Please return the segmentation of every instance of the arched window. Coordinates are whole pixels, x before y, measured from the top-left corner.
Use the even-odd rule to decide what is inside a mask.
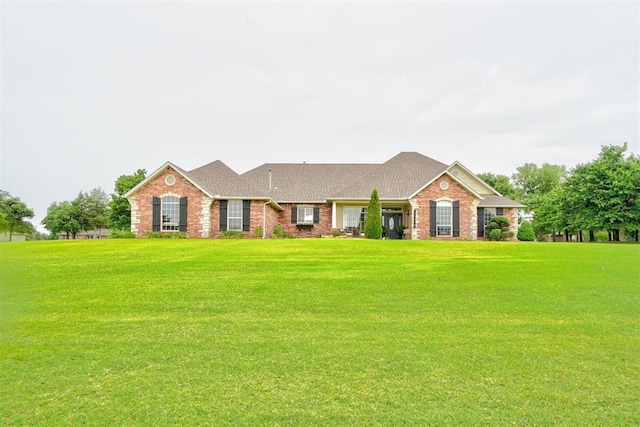
[[[161,231],[178,231],[180,222],[180,201],[178,197],[172,196],[166,196],[161,199]]]

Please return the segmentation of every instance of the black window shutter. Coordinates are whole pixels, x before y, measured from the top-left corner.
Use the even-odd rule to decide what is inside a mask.
[[[292,224],[296,224],[297,222],[297,207],[292,207],[291,210],[291,222]]]
[[[249,231],[250,229],[250,211],[251,201],[249,200],[243,200],[243,212],[242,227],[243,231]]]
[[[498,215],[502,216],[503,214],[503,208],[496,208],[496,215]]]
[[[436,217],[437,203],[434,201],[430,201],[430,236],[432,237],[436,237]]]
[[[180,200],[179,221],[179,231],[182,232],[186,232],[187,230],[187,197],[181,197]]]
[[[220,226],[220,231],[226,231],[227,229],[227,200],[220,200],[220,216],[219,220]]]
[[[477,211],[477,222],[478,226],[477,230],[477,237],[484,237],[484,208],[478,208]]]
[[[313,210],[313,222],[314,224],[318,224],[319,222],[319,217],[320,211],[319,207],[314,207]]]
[[[460,235],[460,213],[459,215],[460,207],[460,202],[458,201],[454,201],[453,204],[453,237],[459,237]]]
[[[156,197],[153,197],[153,201],[152,224],[152,231],[154,232],[158,232],[160,231],[161,223],[161,203],[160,198]]]

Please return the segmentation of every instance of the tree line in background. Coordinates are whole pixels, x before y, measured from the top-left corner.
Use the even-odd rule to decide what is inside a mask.
[[[620,146],[613,145],[603,146],[597,158],[591,162],[579,165],[568,172],[565,166],[545,163],[541,166],[531,163],[524,164],[511,176],[489,173],[479,173],[479,177],[504,196],[520,202],[526,206],[525,217],[533,218],[531,222],[524,221],[517,236],[523,240],[531,240],[530,226],[537,240],[555,239],[561,235],[564,240],[591,241],[602,240],[621,241],[621,233],[628,240],[638,241],[640,225],[640,157],[634,154],[626,155],[627,143]],[[63,235],[67,238],[75,238],[79,232],[98,233],[108,227],[114,236],[130,233],[130,203],[122,196],[146,177],[146,170],[138,169],[134,174],[119,176],[115,182],[115,192],[109,196],[100,188],[81,193],[72,201],[55,202],[50,205],[42,222],[52,238]],[[32,235],[37,234],[35,228],[27,219],[33,218],[34,212],[19,199],[0,189],[0,231],[8,232],[10,237],[17,232]],[[369,224],[368,233],[372,236],[377,235],[380,224]]]
[[[115,182],[115,194],[108,195],[99,187],[86,192],[82,192],[72,201],[53,202],[47,209],[47,214],[41,222],[50,233],[48,237],[37,232],[34,226],[27,220],[34,217],[34,212],[23,202],[17,197],[11,196],[8,192],[0,190],[0,231],[9,231],[9,240],[13,238],[13,233],[23,233],[31,237],[57,239],[62,236],[68,239],[75,239],[80,232],[86,233],[91,237],[100,237],[104,229],[109,229],[112,235],[118,235],[124,233],[130,233],[131,212],[129,202],[122,196],[146,177],[146,170],[138,169],[133,175],[121,175]]]
[[[482,173],[477,175],[503,195],[520,202],[526,206],[526,213],[532,217],[532,227],[537,239],[544,240],[548,236],[554,241],[559,235],[566,241],[594,241],[598,240],[621,241],[621,230],[627,240],[637,241],[640,227],[640,156],[632,154],[626,156],[627,144],[619,146],[613,145],[603,146],[597,158],[591,162],[579,165],[569,171],[562,165],[544,164],[540,167],[530,162],[522,166],[510,178],[505,175],[495,175],[491,173]]]
[[[53,202],[47,210],[47,214],[41,223],[50,231],[53,236],[64,235],[67,239],[71,238],[75,239],[79,232],[89,233],[91,237],[100,237],[102,230],[109,228],[112,234],[117,234],[130,231],[130,205],[123,195],[146,177],[146,170],[138,169],[133,175],[121,175],[115,182],[115,193],[108,196],[100,187],[87,192],[81,192],[73,201]]]
[[[8,232],[9,236],[8,240],[11,241],[14,233],[34,234],[36,228],[26,220],[34,217],[34,211],[18,198],[3,190],[0,190],[0,231]]]

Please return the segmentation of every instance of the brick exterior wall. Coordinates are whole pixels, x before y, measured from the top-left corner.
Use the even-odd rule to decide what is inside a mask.
[[[172,168],[169,167],[129,197],[132,213],[131,230],[139,237],[145,237],[147,233],[152,231],[153,215],[153,197],[162,197],[168,195],[179,197],[187,197],[187,238],[214,238],[220,236],[220,201],[208,198],[203,192]],[[403,211],[409,210],[410,216],[404,218],[409,231],[410,239],[434,239],[430,235],[430,201],[448,200],[460,202],[460,237],[434,237],[441,240],[458,239],[477,240],[477,207],[480,200],[448,176],[442,176],[432,183],[413,198]],[[255,229],[262,227],[266,238],[271,238],[275,224],[280,224],[285,232],[299,238],[317,237],[332,232],[332,203],[299,204],[283,203],[281,212],[259,200],[251,200],[250,231],[242,233],[248,238],[256,238]],[[291,208],[299,206],[319,207],[319,223],[308,229],[299,229],[291,220]],[[504,208],[503,214],[510,219],[512,232],[517,236],[518,222],[518,208]],[[417,227],[412,228],[413,208],[417,209]],[[169,174],[176,179],[173,185],[166,184],[165,179]],[[448,190],[441,190],[440,183],[444,181],[449,182]]]
[[[258,227],[262,228],[266,238],[271,237],[274,225],[277,223],[278,215],[278,211],[270,205],[264,206],[266,201],[256,200],[252,200],[250,207],[250,230],[243,232],[243,238],[261,238],[262,234],[256,236],[256,230]],[[211,233],[210,237],[216,238],[220,236],[220,201],[216,200],[211,206],[210,216],[211,218]],[[263,224],[263,216],[266,212],[266,220]]]
[[[172,195],[178,197],[187,197],[187,237],[193,238],[208,237],[203,235],[203,225],[201,221],[202,213],[202,205],[205,195],[196,187],[171,167],[168,168],[142,187],[128,199],[132,207],[132,225],[131,230],[135,233],[137,237],[145,237],[147,232],[153,231],[153,205],[152,201],[153,197],[162,197],[168,195]],[[175,178],[175,183],[170,186],[165,183],[165,178],[170,175]]]
[[[332,218],[332,204],[324,203],[314,203],[316,204],[305,203],[295,204],[283,203],[279,205],[285,210],[279,213],[278,221],[286,234],[290,234],[296,237],[317,237],[331,232]],[[309,229],[299,229],[291,220],[291,208],[299,206],[311,206],[319,208],[319,224],[313,224],[313,228]]]
[[[139,237],[145,237],[148,232],[153,232],[153,197],[162,197],[168,195],[179,197],[187,197],[187,226],[186,237],[191,238],[201,238],[218,237],[220,233],[219,217],[220,211],[220,202],[207,197],[204,193],[172,168],[168,168],[141,188],[129,198],[132,209],[132,221],[131,230]],[[266,209],[266,237],[270,237],[274,226],[279,221],[279,212],[270,205],[264,206],[265,201],[251,200],[250,230],[243,233],[245,237],[262,237],[254,235],[257,227],[263,227],[263,215]],[[170,175],[175,178],[175,183],[170,186],[166,184],[165,178]]]
[[[413,233],[414,238],[421,239],[437,239],[441,240],[460,239],[464,239],[475,240],[477,235],[477,206],[480,200],[452,179],[446,176],[442,176],[425,188],[411,200],[411,205],[418,208],[418,214],[417,225]],[[460,201],[460,206],[459,210],[460,216],[460,237],[430,237],[430,201],[441,201],[439,200]],[[449,185],[448,190],[441,190],[440,183],[446,181]]]

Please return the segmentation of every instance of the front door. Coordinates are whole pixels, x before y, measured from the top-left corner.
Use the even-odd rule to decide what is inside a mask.
[[[391,214],[386,212],[383,216],[383,229],[385,232],[385,237],[388,239],[402,239],[402,232],[399,228],[402,224],[402,213],[397,213]]]

